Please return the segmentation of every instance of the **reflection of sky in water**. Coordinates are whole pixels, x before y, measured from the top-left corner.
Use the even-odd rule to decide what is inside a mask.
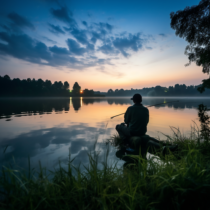
[[[106,147],[104,140],[115,133],[115,126],[123,121],[123,115],[110,120],[111,116],[125,112],[127,107],[133,103],[127,98],[73,98],[67,99],[55,98],[53,99],[30,99],[0,100],[1,105],[0,116],[0,165],[11,162],[14,156],[17,165],[26,168],[28,164],[28,157],[30,157],[32,166],[37,167],[39,159],[43,166],[50,168],[57,167],[59,161],[63,164],[67,163],[70,154],[73,159],[75,156],[74,165],[80,165],[78,164],[88,165],[87,151],[93,150],[95,141],[97,140],[96,150],[100,151],[100,160],[102,161]],[[168,134],[172,134],[169,126],[179,127],[181,131],[186,133],[190,131],[190,125],[193,125],[192,119],[198,123],[197,114],[197,110],[198,104],[203,103],[209,107],[210,105],[210,99],[198,98],[181,98],[179,103],[166,104],[162,106],[149,108],[150,112],[150,121],[148,127],[148,134],[154,137],[160,136],[161,139],[166,139],[162,133]],[[144,98],[143,105],[149,105],[177,100],[177,98]],[[109,162],[115,161],[115,148],[110,148]],[[6,146],[8,147],[4,155],[3,151]],[[121,160],[118,165],[122,165]]]

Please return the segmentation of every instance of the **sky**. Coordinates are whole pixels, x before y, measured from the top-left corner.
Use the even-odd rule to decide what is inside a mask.
[[[24,79],[31,78],[55,81],[68,81],[72,90],[73,83],[78,82],[82,89],[88,88],[97,91],[108,91],[108,89],[139,89],[145,87],[153,87],[159,85],[168,87],[177,84],[196,85],[201,84],[202,80],[208,77],[202,73],[202,68],[192,64],[187,67],[188,59],[184,52],[187,42],[182,38],[176,36],[174,31],[170,26],[170,13],[182,10],[186,7],[199,4],[199,0],[123,0],[29,0],[1,0],[0,15],[0,76],[9,75],[12,79],[17,78]]]

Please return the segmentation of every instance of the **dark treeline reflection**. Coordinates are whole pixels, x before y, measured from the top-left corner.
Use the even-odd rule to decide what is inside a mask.
[[[0,99],[0,118],[10,118],[12,115],[21,116],[37,114],[49,114],[53,111],[58,112],[65,111],[69,111],[71,104],[73,108],[76,112],[80,110],[83,106],[93,105],[96,103],[104,103],[108,105],[126,105],[128,106],[134,103],[128,98],[91,98],[73,97],[68,98],[47,98],[27,99],[23,98],[15,99]],[[162,103],[166,103],[161,105],[156,106],[157,109],[161,107],[166,107],[176,109],[194,108],[198,108],[198,104],[202,103],[210,108],[210,99],[206,98],[184,98],[186,99],[180,98],[143,98],[143,105],[148,106]],[[178,100],[179,102],[168,103],[168,102],[172,101],[176,101]]]
[[[81,106],[81,101],[82,103],[81,98],[72,98],[71,101],[72,99],[72,104],[75,111],[78,111],[79,110]]]
[[[40,115],[45,113],[49,114],[53,111],[59,112],[60,111],[69,111],[70,107],[69,98],[58,98],[60,99],[55,98],[35,99],[24,99],[18,98],[20,99],[0,99],[0,118],[8,118],[12,115],[22,116],[27,115],[40,114]]]

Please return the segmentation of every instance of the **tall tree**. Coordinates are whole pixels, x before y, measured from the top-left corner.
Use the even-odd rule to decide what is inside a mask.
[[[64,83],[64,89],[67,90],[68,90],[70,86],[68,82],[66,80]]]
[[[114,91],[111,89],[109,89],[107,93],[109,94],[107,95],[113,95]]]
[[[73,93],[76,94],[80,94],[80,92],[81,88],[77,82],[75,82],[73,86]]]
[[[171,27],[176,31],[176,35],[180,37],[184,38],[190,43],[186,46],[185,53],[188,57],[189,61],[188,66],[191,62],[195,62],[197,66],[202,66],[203,70],[203,74],[204,73],[210,74],[210,0],[201,0],[199,4],[195,6],[190,7],[186,7],[184,10],[180,10],[175,13],[173,11],[170,15],[171,19]],[[205,79],[207,80],[203,80],[203,84],[197,89],[201,92],[205,91],[205,88],[210,88],[210,79]]]

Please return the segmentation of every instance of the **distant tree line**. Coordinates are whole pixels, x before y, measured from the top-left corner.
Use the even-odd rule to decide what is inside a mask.
[[[196,86],[193,85],[187,86],[184,84],[176,84],[175,86],[163,87],[159,86],[147,88],[139,89],[123,90],[125,89],[117,89],[115,90],[109,89],[106,95],[109,96],[131,96],[136,93],[140,93],[143,96],[201,96],[201,92],[200,94],[197,89],[201,86],[200,85]],[[206,89],[206,90],[202,95],[203,96],[210,96],[210,89]]]
[[[18,78],[11,79],[8,75],[6,75],[2,77],[0,75],[0,97],[17,96],[29,96],[27,97],[40,96],[95,96],[95,94],[93,90],[87,90],[89,89],[81,90],[81,88],[77,82],[74,83],[73,88],[74,89],[70,90],[70,86],[68,82],[66,80],[63,84],[61,81],[56,81],[53,83],[49,80],[44,81],[41,79],[36,80],[34,79],[29,79],[31,78],[21,80]]]

